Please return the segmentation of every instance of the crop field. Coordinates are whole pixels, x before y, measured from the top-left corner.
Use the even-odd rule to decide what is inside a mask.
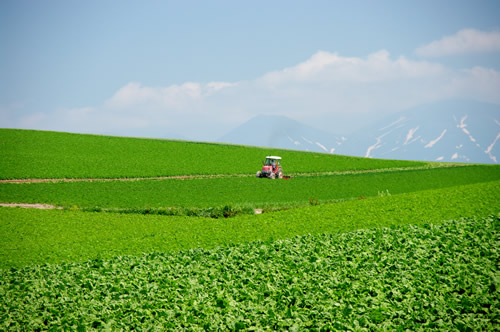
[[[318,203],[345,199],[374,196],[381,192],[396,194],[421,190],[434,189],[496,180],[500,180],[500,168],[488,166],[457,167],[402,171],[323,176],[298,176],[286,181],[274,181],[252,177],[231,177],[200,179],[174,179],[163,181],[124,181],[37,183],[23,184],[0,184],[0,202],[46,203],[69,208],[76,206],[82,208],[119,208],[145,212],[147,208],[194,207],[208,208],[212,207],[237,206],[250,207],[250,213],[255,208],[263,208],[276,206],[289,207],[308,205],[311,199]]]
[[[104,213],[95,213],[67,210],[43,210],[0,208],[0,219],[4,221],[0,226],[3,239],[0,243],[1,267],[20,266],[34,264],[79,261],[96,258],[153,251],[172,251],[199,247],[212,248],[221,245],[259,240],[283,239],[297,235],[344,232],[380,226],[386,227],[404,224],[438,223],[443,220],[457,219],[463,216],[485,216],[498,212],[498,198],[500,194],[500,180],[481,184],[455,187],[411,193],[354,200],[258,215],[247,215],[218,219],[181,216],[174,216]]]
[[[260,169],[262,160],[268,155],[279,154],[287,161],[285,171],[290,173],[372,169],[402,167],[421,166],[427,163],[421,162],[370,159],[314,153],[230,145],[166,140],[143,139],[22,130],[0,129],[0,179],[53,178],[117,178],[150,177],[180,175],[253,174]]]
[[[0,180],[57,179],[53,182],[0,183],[0,203],[44,203],[64,208],[46,210],[0,207],[0,330],[100,329],[177,330],[497,330],[500,314],[499,290],[500,166],[468,165],[357,158],[336,155],[221,144],[74,134],[24,130],[0,129]],[[254,175],[266,155],[282,155],[285,173],[293,175],[291,180],[256,179]],[[84,179],[65,183],[62,179]]]
[[[296,329],[348,330],[353,329],[384,330],[495,330],[498,326],[499,309],[498,286],[499,219],[495,216],[484,219],[469,219],[430,225],[366,229],[348,233],[300,236],[271,242],[257,242],[208,250],[196,249],[169,254],[155,252],[137,256],[120,256],[110,259],[96,259],[81,264],[75,263],[34,266],[21,269],[0,270],[0,320],[4,329],[96,328],[103,329],[187,329],[204,330],[275,329],[279,330]]]

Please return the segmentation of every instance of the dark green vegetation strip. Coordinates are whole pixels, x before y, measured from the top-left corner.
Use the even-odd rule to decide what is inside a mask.
[[[278,206],[285,207],[303,206],[313,202],[324,202],[363,196],[375,196],[380,192],[394,194],[496,180],[500,179],[500,166],[474,166],[359,174],[354,174],[308,177],[296,177],[290,180],[274,180],[236,177],[230,178],[197,179],[129,182],[118,181],[108,182],[41,183],[31,184],[0,184],[0,203],[45,203],[68,207],[99,208],[122,208],[130,211],[145,212],[150,208],[187,207],[222,207],[229,205],[237,210],[241,207],[261,208]]]
[[[64,210],[41,210],[14,208],[0,208],[0,267],[23,266],[34,264],[81,261],[100,257],[107,258],[119,255],[139,255],[144,252],[159,251],[167,252],[201,247],[212,248],[222,245],[259,240],[283,239],[297,235],[344,232],[358,229],[407,224],[438,223],[444,220],[470,216],[483,216],[499,213],[500,181],[472,185],[349,201],[258,215],[249,215],[226,219],[216,219],[192,217],[172,217],[130,214],[98,213]]]
[[[499,260],[499,220],[496,216],[485,219],[471,219],[447,222],[443,224],[371,229],[342,234],[305,236],[271,242],[258,242],[210,250],[196,249],[173,254],[151,253],[136,257],[117,257],[107,260],[99,259],[79,264],[43,265],[20,269],[0,270],[0,320],[4,329],[13,330],[108,328],[113,329],[161,329],[176,328],[220,330],[257,329],[286,330],[296,328],[300,330],[314,328],[328,330],[366,329],[371,330],[496,330],[499,325],[500,306],[498,294],[497,264]]]
[[[255,174],[261,167],[261,161],[268,155],[278,154],[283,158],[285,172],[315,172],[371,169],[415,166],[428,164],[423,162],[379,160],[285,150],[205,143],[88,135],[26,130],[0,129],[0,179],[55,178],[104,178],[149,177],[179,175],[214,174]]]

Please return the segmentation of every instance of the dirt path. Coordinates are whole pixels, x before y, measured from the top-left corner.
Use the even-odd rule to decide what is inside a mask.
[[[146,177],[124,178],[72,178],[50,179],[6,179],[0,180],[0,183],[47,183],[70,182],[96,182],[119,181],[131,181],[154,180],[184,179],[204,178],[223,177],[227,177],[230,175],[218,175],[220,176],[212,175],[185,175],[181,176],[176,176],[154,177]]]
[[[5,207],[16,207],[27,208],[46,209],[62,209],[61,207],[57,207],[53,205],[45,204],[39,204],[21,203],[0,203],[0,206]]]
[[[96,182],[119,181],[139,181],[150,180],[199,179],[221,178],[236,177],[252,177],[256,175],[252,174],[236,174],[226,175],[223,174],[219,175],[185,175],[173,176],[151,177],[114,178],[88,178],[84,179],[78,178],[46,179],[6,179],[0,180],[0,183],[47,183],[70,182]],[[289,173],[293,177],[322,176],[329,175],[342,175],[368,173],[379,173],[397,171],[408,171],[429,169],[436,168],[461,167],[473,165],[471,164],[445,164],[438,163],[421,166],[412,167],[390,168],[359,170],[325,172],[301,173]]]

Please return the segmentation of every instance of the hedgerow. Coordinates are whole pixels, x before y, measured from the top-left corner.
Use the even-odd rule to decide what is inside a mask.
[[[293,238],[268,242],[260,241],[210,250],[196,249],[169,254],[155,252],[138,256],[120,256],[109,259],[97,259],[81,263],[37,265],[20,269],[0,269],[0,329],[27,329],[31,330],[100,328],[117,329],[148,329],[237,330],[241,329],[404,330],[495,330],[499,325],[500,306],[498,294],[499,226],[498,215],[482,219],[469,219],[445,222],[444,224],[367,229],[348,233],[298,236]]]
[[[87,212],[105,212],[127,214],[158,215],[161,216],[188,216],[210,218],[214,218],[214,219],[235,217],[241,215],[246,215],[255,214],[253,207],[240,205],[234,206],[230,204],[227,204],[222,206],[208,207],[177,207],[157,208],[153,207],[137,208],[114,208],[109,209],[97,207],[89,208],[81,208],[82,211]]]

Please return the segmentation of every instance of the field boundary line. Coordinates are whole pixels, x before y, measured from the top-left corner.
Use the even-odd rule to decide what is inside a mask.
[[[15,183],[19,184],[28,183],[48,183],[71,182],[98,182],[121,181],[136,181],[159,180],[170,180],[201,179],[223,178],[238,177],[254,177],[254,174],[215,174],[211,175],[177,175],[169,176],[147,177],[112,178],[73,178],[39,179],[4,179],[0,180],[0,184],[5,183]],[[456,164],[434,163],[429,165],[408,167],[386,168],[358,170],[337,171],[297,173],[289,173],[290,176],[304,177],[317,176],[342,175],[372,173],[381,173],[399,171],[408,171],[440,168],[463,167],[468,167],[476,164]]]
[[[421,170],[441,168],[467,167],[473,166],[477,164],[449,164],[441,163],[439,164],[432,164],[421,166],[402,167],[388,168],[373,169],[359,170],[337,171],[325,172],[319,172],[297,173],[290,173],[290,175],[295,176],[305,177],[312,176],[318,176],[341,175],[357,174],[372,173],[381,173],[399,171],[406,171]]]
[[[54,205],[49,204],[33,203],[0,203],[1,208],[2,207],[15,207],[26,208],[45,209],[63,209],[62,207],[58,207]]]
[[[199,179],[216,178],[233,177],[249,177],[255,175],[241,174],[221,174],[217,175],[179,175],[169,176],[147,177],[139,177],[117,178],[66,178],[44,179],[4,179],[0,180],[0,183],[48,183],[71,182],[98,182],[121,181],[135,181],[158,180],[170,180]]]

